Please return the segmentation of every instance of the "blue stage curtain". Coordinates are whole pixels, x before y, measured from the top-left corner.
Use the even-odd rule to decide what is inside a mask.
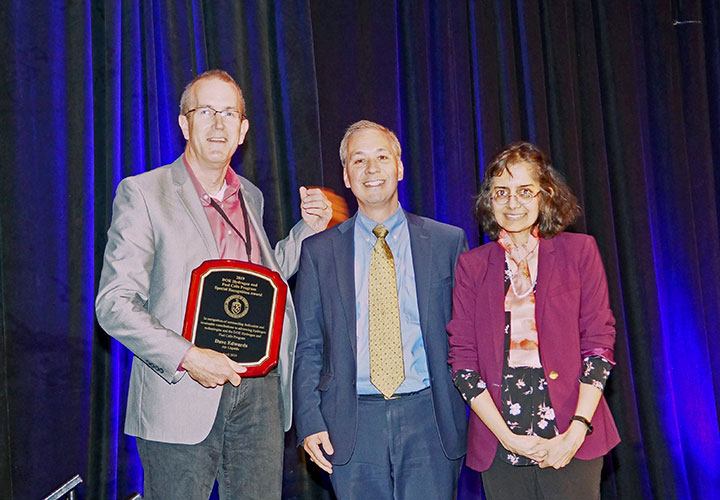
[[[152,0],[32,0],[0,3],[0,140],[0,465],[0,498],[40,498],[77,472],[85,479],[82,498],[119,499],[141,489],[142,473],[133,441],[122,433],[131,354],[101,331],[94,320],[93,304],[115,187],[121,178],[173,161],[185,146],[177,124],[178,100],[186,81],[205,69],[221,67],[237,78],[245,94],[252,129],[232,167],[258,184],[266,197],[265,224],[271,239],[281,238],[299,217],[298,185],[326,185],[354,202],[343,186],[337,148],[346,126],[359,119],[372,119],[395,129],[402,143],[405,174],[399,193],[405,209],[463,227],[473,247],[486,241],[471,217],[472,202],[488,159],[508,141],[530,139],[546,150],[580,199],[585,215],[572,229],[595,235],[606,267],[617,325],[616,364],[606,392],[623,441],[606,459],[602,498],[720,498],[720,387],[713,374],[720,369],[720,35],[720,6],[714,0],[360,0],[174,1]],[[286,461],[286,498],[330,498],[327,481],[295,451],[290,437]],[[466,469],[461,479],[460,499],[481,498],[479,475]]]
[[[1,38],[4,50],[0,112],[5,124],[2,131],[2,206],[3,260],[3,364],[8,365],[2,393],[3,450],[1,498],[41,498],[77,472],[85,479],[83,498],[121,498],[141,489],[142,472],[133,440],[122,433],[131,354],[97,327],[93,305],[115,188],[121,179],[173,161],[185,147],[177,121],[180,94],[188,81],[202,71],[220,66],[236,77],[244,90],[251,128],[242,154],[235,155],[234,168],[264,188],[266,228],[271,239],[280,239],[299,218],[299,185],[323,185],[309,8],[305,1],[212,2],[194,1],[52,1],[3,2]]]

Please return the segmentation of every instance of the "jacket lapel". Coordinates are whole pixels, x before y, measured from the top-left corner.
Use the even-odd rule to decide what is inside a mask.
[[[283,276],[275,257],[274,252],[267,237],[266,233],[261,223],[261,218],[257,204],[251,197],[244,186],[244,180],[242,177],[240,187],[245,202],[245,206],[247,210],[248,220],[254,231],[260,248],[261,260],[263,265],[281,274],[281,275],[286,282],[289,278],[288,276]]]
[[[171,166],[171,174],[176,191],[181,203],[201,236],[204,244],[211,258],[215,259],[219,259],[219,252],[210,226],[196,190],[187,172],[182,155]]]
[[[355,268],[354,261],[354,230],[357,214],[351,218],[337,226],[338,231],[332,241],[332,249],[339,293],[340,302],[344,312],[350,344],[353,351],[354,359],[357,359],[356,306],[354,275]]]
[[[429,325],[427,325],[430,283],[432,267],[432,241],[425,228],[421,218],[407,212],[405,214],[408,222],[412,259],[416,285],[416,291],[420,321],[421,331],[424,338],[429,329]],[[424,339],[426,347],[428,339]]]
[[[496,358],[496,366],[503,366],[504,361],[505,337],[505,306],[504,285],[505,253],[502,247],[495,241],[490,253],[487,274],[481,287],[486,295],[492,343],[492,348]]]
[[[540,238],[539,244],[538,263],[538,272],[535,296],[536,300],[536,308],[535,315],[538,332],[538,336],[542,335],[543,330],[541,326],[543,318],[547,295],[552,278],[556,261],[554,243],[552,239]]]

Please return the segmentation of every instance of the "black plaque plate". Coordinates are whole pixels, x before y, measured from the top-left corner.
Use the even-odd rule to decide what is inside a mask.
[[[248,369],[242,376],[263,376],[277,365],[287,291],[287,286],[278,273],[262,266],[240,261],[223,259],[206,261],[192,272],[183,332],[183,336],[198,347],[212,349],[225,354]]]

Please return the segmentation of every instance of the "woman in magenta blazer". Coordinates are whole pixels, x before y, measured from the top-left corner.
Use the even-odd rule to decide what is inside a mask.
[[[613,364],[614,320],[609,304],[606,277],[596,243],[591,236],[561,232],[580,214],[576,199],[553,168],[545,155],[533,144],[522,142],[512,144],[489,163],[475,206],[475,214],[484,230],[494,241],[461,255],[457,265],[450,332],[450,360],[456,385],[471,408],[466,465],[481,472],[486,495],[489,500],[528,498],[599,499],[602,458],[620,440],[602,391]]]

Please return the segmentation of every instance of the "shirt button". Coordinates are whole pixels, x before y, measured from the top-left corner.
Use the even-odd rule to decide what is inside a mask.
[[[553,370],[549,374],[549,378],[553,380],[557,379],[559,376],[558,372],[557,372]]]

